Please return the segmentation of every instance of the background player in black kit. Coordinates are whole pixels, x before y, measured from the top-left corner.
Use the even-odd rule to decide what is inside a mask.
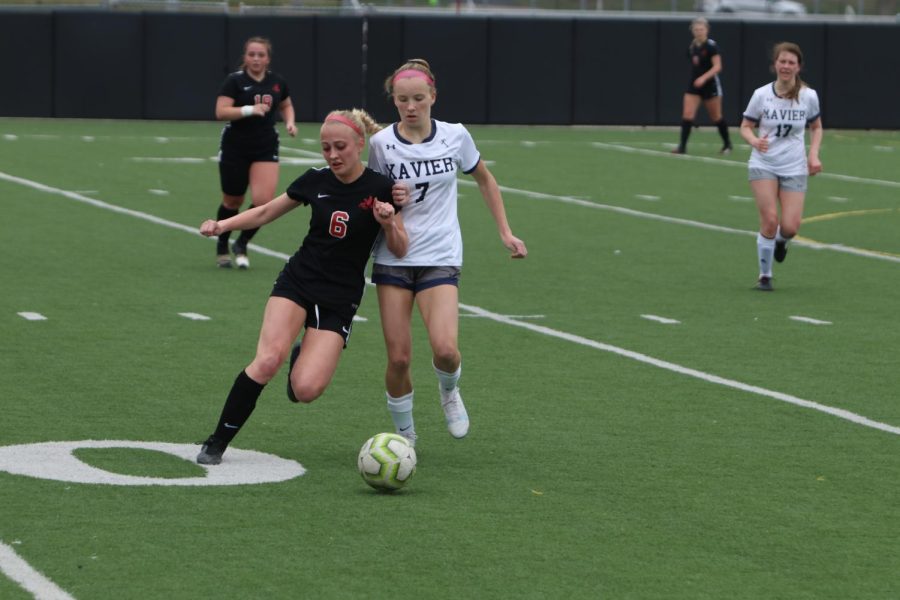
[[[722,87],[718,75],[722,70],[721,54],[715,41],[708,38],[709,24],[705,18],[699,17],[692,21],[690,29],[694,38],[687,52],[692,65],[690,82],[683,98],[683,106],[680,141],[673,153],[682,154],[686,152],[687,143],[701,99],[711,119],[715,124],[724,142],[720,154],[728,154],[732,150],[727,124],[722,115]]]
[[[243,202],[249,184],[251,192],[251,208],[269,202],[274,196],[279,177],[278,162],[279,140],[275,125],[277,108],[285,122],[286,129],[291,136],[296,136],[295,117],[287,83],[281,76],[268,70],[271,61],[272,47],[267,38],[253,37],[245,42],[241,70],[228,75],[222,85],[217,99],[215,112],[217,120],[228,121],[222,132],[219,156],[219,170],[223,200],[218,210],[217,219],[224,220],[237,214]],[[256,228],[244,229],[234,244],[235,264],[240,268],[248,268],[247,245],[256,232]],[[217,246],[217,266],[226,268],[233,266],[228,246],[230,233],[224,233],[219,238]]]
[[[331,112],[326,118],[320,130],[322,153],[328,164],[326,168],[309,170],[291,184],[286,192],[268,203],[222,221],[208,220],[201,225],[200,232],[206,236],[218,235],[237,228],[258,227],[275,219],[302,204],[312,207],[309,230],[300,247],[278,276],[265,310],[255,358],[237,377],[227,398],[215,432],[206,440],[196,460],[202,464],[218,464],[227,446],[250,416],[264,387],[276,374],[291,350],[291,346],[305,325],[303,343],[292,352],[289,379],[289,395],[293,401],[309,403],[321,395],[333,377],[341,352],[350,336],[352,321],[362,297],[365,283],[364,270],[377,236],[382,232],[390,251],[399,257],[405,255],[409,241],[402,220],[391,201],[406,202],[406,186],[398,186],[392,191],[394,181],[365,167],[360,159],[365,143],[365,132],[372,133],[379,128],[368,114],[360,110]]]

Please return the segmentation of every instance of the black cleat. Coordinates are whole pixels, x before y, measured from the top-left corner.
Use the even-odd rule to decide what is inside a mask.
[[[287,397],[291,402],[298,403],[299,401],[295,396],[292,387],[290,375],[294,365],[300,353],[301,344],[298,342],[293,347],[290,354],[288,375],[287,388]]]
[[[771,281],[771,277],[761,276],[754,287],[754,289],[761,291],[773,291],[774,289]]]
[[[774,253],[774,257],[775,261],[780,263],[784,261],[786,257],[787,251],[787,241],[778,241],[776,240],[775,244]]]
[[[203,465],[217,465],[221,463],[223,454],[226,449],[228,444],[214,436],[210,436],[203,444],[200,453],[197,455],[196,462]]]

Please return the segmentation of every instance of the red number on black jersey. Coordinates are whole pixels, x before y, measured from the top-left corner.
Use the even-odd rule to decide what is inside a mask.
[[[329,232],[332,236],[340,239],[345,237],[348,229],[349,213],[342,211],[336,211],[332,213],[329,229]]]

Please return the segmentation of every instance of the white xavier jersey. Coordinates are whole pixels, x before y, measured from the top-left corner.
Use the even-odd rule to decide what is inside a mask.
[[[382,235],[376,244],[374,255],[376,264],[397,266],[462,266],[462,239],[457,214],[457,171],[468,174],[475,170],[481,158],[470,134],[463,125],[431,120],[432,134],[421,143],[412,143],[400,136],[397,123],[372,135],[369,141],[368,167],[394,180],[409,185],[412,200],[402,208],[402,215],[409,242],[407,254],[401,259],[393,255],[387,248]]]
[[[748,120],[755,122],[758,126],[758,137],[767,136],[769,144],[767,152],[761,153],[753,148],[748,164],[749,168],[759,168],[784,177],[808,174],[808,168],[804,136],[807,125],[820,117],[819,99],[815,90],[805,86],[801,88],[798,100],[792,100],[780,97],[775,93],[774,82],[755,90],[743,115]]]

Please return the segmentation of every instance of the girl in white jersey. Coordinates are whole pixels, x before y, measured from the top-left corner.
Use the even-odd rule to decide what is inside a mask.
[[[388,359],[385,378],[387,405],[398,433],[415,443],[416,437],[412,413],[414,396],[410,370],[412,347],[411,325],[413,305],[417,304],[427,330],[433,354],[432,364],[438,379],[441,402],[449,431],[453,437],[460,438],[467,434],[470,422],[458,388],[461,371],[461,357],[458,347],[458,281],[462,264],[462,242],[457,213],[457,176],[459,171],[473,176],[496,223],[501,240],[514,258],[525,258],[527,251],[524,242],[514,236],[508,223],[498,184],[480,157],[471,136],[464,126],[431,119],[431,108],[436,100],[435,78],[426,60],[412,59],[398,68],[385,82],[385,88],[398,110],[399,121],[372,136],[369,143],[369,167],[395,180],[395,188],[405,186],[411,192],[403,208],[404,222],[409,241],[407,254],[400,259],[390,252],[381,239],[376,243],[372,280],[376,284]]]
[[[759,276],[755,289],[772,292],[772,261],[782,262],[786,257],[788,241],[797,234],[802,218],[808,176],[823,171],[818,155],[823,135],[818,96],[815,91],[804,84],[799,76],[803,61],[802,51],[796,44],[785,42],[776,45],[773,52],[776,80],[755,90],[744,114],[740,129],[741,135],[753,148],[749,161],[749,179],[759,212],[760,227],[757,239]],[[804,134],[807,127],[811,131],[808,155],[805,148]],[[781,211],[780,223],[778,213],[779,204]]]

